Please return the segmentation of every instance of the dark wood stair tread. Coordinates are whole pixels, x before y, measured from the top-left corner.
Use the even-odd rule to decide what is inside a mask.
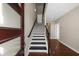
[[[34,40],[46,40],[44,39],[31,39]]]
[[[31,44],[47,44],[44,42],[31,42]]]
[[[44,36],[32,36],[35,37],[46,37]]]
[[[48,49],[44,46],[32,46],[28,49],[33,50],[45,50]]]

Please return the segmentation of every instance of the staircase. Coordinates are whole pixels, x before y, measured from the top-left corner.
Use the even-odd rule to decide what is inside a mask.
[[[35,52],[36,53],[48,53],[48,46],[46,36],[46,31],[45,33],[46,30],[44,25],[42,24],[38,24],[36,23],[32,32],[31,37],[31,42],[29,48],[29,53]]]

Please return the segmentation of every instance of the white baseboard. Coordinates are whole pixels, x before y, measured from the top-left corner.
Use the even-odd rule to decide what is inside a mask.
[[[25,56],[28,56],[29,54],[29,49],[25,49],[27,48],[25,46],[24,52]]]
[[[28,56],[29,54],[29,52],[27,52],[26,51],[25,56]]]
[[[71,47],[62,41],[61,40],[57,40],[60,42],[64,45],[66,46],[75,52],[79,54],[79,51],[78,51],[75,49]]]
[[[31,42],[31,39],[30,41],[31,38],[28,38],[28,40],[30,40],[28,44],[27,49],[26,49],[25,50],[25,56],[28,56],[29,54],[29,50]],[[25,49],[26,47],[25,45]]]

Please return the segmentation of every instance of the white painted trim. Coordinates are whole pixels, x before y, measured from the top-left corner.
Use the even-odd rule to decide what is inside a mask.
[[[29,54],[29,46],[27,52],[26,49],[26,45],[24,51],[25,56],[28,56]]]
[[[39,37],[32,37],[32,39],[38,39]],[[41,39],[45,39],[45,37],[40,37],[40,40]]]
[[[25,56],[28,56],[29,54],[28,50],[27,52],[25,51],[24,51]]]
[[[30,46],[47,46],[43,44],[39,45],[41,44],[35,45],[31,44]]]
[[[69,48],[75,52],[79,54],[79,51],[78,51],[75,49],[71,47],[62,41],[61,40],[57,40]]]
[[[33,40],[30,42],[46,42],[46,40]]]
[[[30,40],[28,48],[28,50],[24,52],[26,57],[27,56],[29,55],[29,47],[30,49],[31,40]],[[32,37],[28,38],[28,39],[32,39],[30,38]],[[25,47],[26,49],[26,46]]]
[[[29,52],[46,52],[47,54],[47,50],[29,50]]]

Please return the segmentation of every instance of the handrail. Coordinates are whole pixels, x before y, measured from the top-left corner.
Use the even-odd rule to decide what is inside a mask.
[[[47,34],[47,38],[49,36],[49,32],[45,24],[46,31],[48,35]]]
[[[29,38],[32,32],[34,27],[37,20],[37,18],[34,23],[28,36]]]
[[[48,41],[48,54],[50,57],[51,53],[50,54],[51,51],[50,47],[51,45],[50,44],[49,33],[47,28],[45,24],[46,32],[46,33]]]

